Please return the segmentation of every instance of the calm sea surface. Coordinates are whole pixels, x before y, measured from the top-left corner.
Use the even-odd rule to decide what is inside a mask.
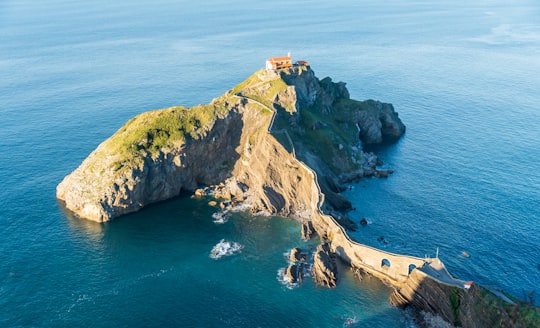
[[[353,99],[371,98],[393,103],[407,127],[407,133],[398,143],[374,149],[395,173],[385,180],[365,179],[346,192],[358,210],[350,214],[356,220],[366,217],[370,224],[353,235],[361,241],[387,250],[421,256],[438,254],[455,276],[505,290],[520,298],[532,289],[540,300],[540,41],[540,5],[534,1],[384,1],[273,1],[74,1],[0,0],[0,327],[54,326],[135,327],[178,326],[342,327],[349,318],[359,327],[412,327],[407,314],[388,305],[389,288],[374,279],[356,280],[346,269],[336,290],[318,289],[311,280],[292,290],[280,282],[278,271],[288,265],[284,253],[293,247],[311,248],[316,245],[299,241],[299,224],[287,219],[234,215],[225,225],[212,222],[214,210],[204,202],[182,197],[103,225],[74,218],[55,200],[55,186],[99,144],[133,116],[144,111],[175,105],[189,106],[209,102],[263,66],[265,58],[292,52],[294,58],[309,60],[318,76],[347,82]],[[223,239],[243,246],[240,252],[216,260],[209,257],[212,248]],[[376,241],[382,235],[387,243]]]

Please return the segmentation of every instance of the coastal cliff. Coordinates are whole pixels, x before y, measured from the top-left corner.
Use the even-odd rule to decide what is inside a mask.
[[[432,313],[455,325],[474,328],[485,322],[540,322],[537,310],[516,312],[511,321],[505,321],[504,302],[486,304],[483,297],[465,290],[458,280],[448,289],[445,283],[427,277],[417,284],[420,269],[429,263],[422,259],[386,253],[352,241],[345,230],[356,227],[343,213],[351,208],[350,202],[339,193],[344,190],[343,183],[369,176],[386,177],[391,171],[378,170],[379,160],[374,154],[363,152],[363,144],[371,144],[399,138],[405,131],[405,127],[391,105],[372,100],[360,101],[351,99],[344,82],[335,83],[329,78],[319,80],[308,66],[300,66],[277,70],[261,70],[210,103],[189,108],[175,107],[143,113],[130,120],[88,156],[76,170],[64,178],[57,188],[57,197],[64,202],[66,207],[82,218],[103,222],[137,211],[149,204],[176,197],[183,191],[212,195],[230,205],[241,204],[253,213],[262,213],[297,218],[303,225],[303,238],[317,234],[325,243],[318,249],[313,274],[318,283],[331,287],[335,286],[338,278],[334,261],[339,258],[355,269],[375,276],[397,289],[392,298],[394,304]],[[466,317],[468,313],[481,316],[488,312],[494,321]],[[459,291],[458,303],[453,303],[455,291]],[[486,310],[473,312],[477,307]],[[530,314],[534,321],[526,321]]]
[[[414,270],[403,287],[395,290],[391,297],[391,303],[397,306],[413,308],[420,322],[429,327],[429,320],[426,320],[426,313],[435,314],[452,325],[458,327],[508,327],[523,328],[540,326],[540,308],[530,306],[518,300],[509,297],[498,291],[492,291],[482,286],[471,283],[467,289],[458,287],[443,283],[419,270]]]
[[[344,83],[334,83],[328,78],[320,81],[309,67],[297,67],[279,71],[260,70],[246,80],[209,104],[191,108],[175,107],[143,113],[130,120],[111,137],[98,146],[78,168],[57,186],[57,197],[65,202],[66,207],[86,219],[102,222],[139,210],[149,204],[176,197],[183,191],[193,191],[202,186],[211,186],[218,196],[249,205],[252,211],[307,219],[317,209],[318,189],[311,174],[297,161],[296,156],[304,160],[324,177],[321,187],[327,195],[329,206],[336,209],[350,209],[350,202],[337,193],[341,190],[340,179],[378,174],[375,155],[362,152],[356,123],[350,119],[366,116],[360,112],[372,113],[374,122],[383,130],[380,116],[378,102],[363,102],[351,100]],[[395,115],[396,125],[403,125]]]

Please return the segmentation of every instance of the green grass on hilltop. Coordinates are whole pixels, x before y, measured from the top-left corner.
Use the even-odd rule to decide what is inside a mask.
[[[189,139],[197,140],[204,136],[213,126],[216,119],[225,116],[228,111],[226,100],[219,100],[207,105],[200,105],[190,108],[179,106],[165,109],[149,111],[138,115],[131,119],[103,144],[96,155],[98,161],[104,158],[113,156],[115,160],[114,167],[116,172],[128,164],[134,164],[137,158],[144,157],[149,154],[154,157],[163,149],[168,149],[181,146]]]
[[[270,108],[275,108],[274,100],[276,99],[276,95],[285,91],[288,87],[287,83],[282,79],[280,75],[274,76],[276,78],[260,79],[268,73],[263,70],[259,70],[231,90],[232,93],[246,97],[257,101]],[[293,113],[296,109],[293,104],[285,104],[285,110]]]

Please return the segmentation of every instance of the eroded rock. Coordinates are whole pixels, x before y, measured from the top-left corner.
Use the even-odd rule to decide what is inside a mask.
[[[332,253],[328,244],[322,244],[317,247],[314,257],[314,262],[312,270],[314,279],[318,285],[327,287],[332,288],[336,287],[337,283],[337,267],[335,257],[336,256]]]
[[[303,252],[300,248],[293,248],[290,252],[289,259],[290,261],[295,262],[302,262],[306,261],[307,257],[307,254]]]
[[[313,226],[312,221],[302,222],[301,234],[301,238],[304,240],[310,240],[313,236],[315,234],[315,230]]]
[[[287,280],[291,283],[297,283],[302,281],[303,277],[302,271],[300,269],[299,265],[295,264],[290,264],[285,271],[285,276]]]

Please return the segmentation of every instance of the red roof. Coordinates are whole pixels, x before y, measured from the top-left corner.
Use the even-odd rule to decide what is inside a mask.
[[[267,60],[271,62],[276,62],[291,61],[291,57],[287,56],[283,56],[285,57],[278,57],[268,58]]]
[[[268,58],[267,61],[267,65],[270,64],[274,69],[278,69],[283,68],[292,67],[292,61],[290,56],[286,56],[282,57],[278,57]]]

